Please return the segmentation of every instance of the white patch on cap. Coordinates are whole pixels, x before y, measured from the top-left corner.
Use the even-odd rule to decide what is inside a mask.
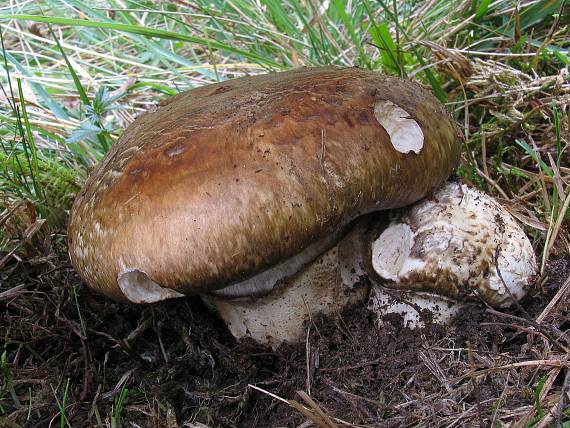
[[[414,243],[413,234],[410,228],[407,224],[394,224],[387,228],[372,244],[372,265],[375,271],[382,277],[389,280],[396,281],[399,279],[399,274],[405,262],[408,258],[412,247]]]
[[[147,274],[137,269],[124,269],[118,276],[117,280],[121,290],[127,299],[133,303],[152,303],[171,298],[183,297],[184,295],[174,290],[162,287],[150,279]]]
[[[412,151],[419,155],[424,143],[424,135],[418,123],[404,110],[392,102],[387,100],[379,100],[374,107],[374,115],[376,119],[389,135],[393,146],[397,151],[407,154]]]

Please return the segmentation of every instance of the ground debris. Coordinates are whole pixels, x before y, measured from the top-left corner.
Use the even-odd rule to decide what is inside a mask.
[[[119,416],[140,426],[190,426],[201,423],[210,426],[299,426],[323,413],[335,426],[461,426],[525,420],[531,421],[541,412],[553,421],[560,403],[564,378],[570,363],[562,350],[570,348],[567,336],[556,336],[568,328],[567,298],[556,297],[569,275],[568,259],[552,260],[547,269],[548,278],[522,305],[523,312],[496,313],[481,306],[471,306],[450,326],[431,325],[417,331],[402,328],[396,315],[378,331],[372,315],[362,306],[354,307],[334,317],[317,317],[311,321],[305,343],[272,349],[261,347],[247,340],[238,343],[197,298],[180,299],[147,306],[137,306],[114,303],[86,289],[62,259],[60,270],[53,267],[59,261],[52,259],[43,266],[34,266],[38,275],[16,277],[19,270],[10,270],[10,281],[3,281],[0,294],[2,336],[5,340],[6,362],[2,367],[5,388],[0,402],[5,419],[27,426],[43,426],[60,417],[58,403],[67,402],[65,416],[72,426],[108,426],[116,415],[121,394],[127,394]],[[542,407],[535,406],[537,390]],[[32,394],[31,408],[24,404]]]

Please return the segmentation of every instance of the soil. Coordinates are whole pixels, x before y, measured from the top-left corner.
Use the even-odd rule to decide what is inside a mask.
[[[275,350],[246,341],[237,342],[218,319],[210,313],[198,298],[179,299],[145,307],[114,303],[82,287],[70,267],[51,271],[30,265],[25,277],[15,272],[26,291],[0,303],[2,336],[7,339],[7,369],[20,403],[26,403],[29,392],[34,396],[29,416],[26,404],[19,408],[7,393],[0,402],[5,416],[23,426],[43,427],[60,418],[55,397],[62,402],[65,383],[69,380],[66,417],[71,426],[78,427],[109,423],[122,388],[129,390],[121,418],[123,426],[160,427],[190,426],[253,427],[298,427],[308,419],[288,404],[247,385],[253,385],[287,400],[295,400],[307,406],[296,391],[306,391],[337,425],[353,424],[357,426],[490,426],[496,421],[517,420],[534,411],[534,386],[550,368],[532,366],[494,371],[475,377],[472,371],[557,356],[557,345],[530,329],[521,319],[537,317],[570,273],[570,260],[562,257],[549,264],[547,280],[522,302],[522,308],[507,311],[520,320],[491,313],[481,305],[473,304],[450,326],[431,325],[417,330],[404,329],[398,316],[387,319],[379,329],[372,314],[361,304],[333,317],[317,317],[307,327],[307,341],[297,345],[284,345]],[[569,327],[566,301],[546,325],[562,332]],[[552,392],[562,388],[563,371],[553,377]]]

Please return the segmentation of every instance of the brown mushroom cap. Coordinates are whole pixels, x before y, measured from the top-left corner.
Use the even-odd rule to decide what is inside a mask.
[[[174,295],[203,293],[244,280],[302,251],[310,244],[336,232],[353,219],[367,212],[410,205],[444,182],[458,162],[460,149],[454,121],[430,92],[413,82],[354,68],[308,68],[237,79],[191,90],[176,96],[155,111],[141,116],[128,129],[90,176],[72,208],[69,229],[69,250],[73,266],[91,287],[115,299],[126,299],[118,284],[118,277],[127,271],[145,275]],[[395,114],[414,125],[413,135],[423,134],[423,143],[411,145],[409,151],[392,139],[402,128],[381,125],[382,120],[391,120]]]

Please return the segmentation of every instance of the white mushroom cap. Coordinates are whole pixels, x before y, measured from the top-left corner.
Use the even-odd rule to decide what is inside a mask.
[[[497,202],[489,196],[479,191],[457,183],[447,183],[434,194],[432,198],[421,201],[408,210],[402,210],[386,229],[371,244],[372,270],[390,289],[424,293],[419,300],[424,302],[426,293],[432,294],[428,306],[434,304],[434,296],[443,296],[438,304],[440,308],[449,307],[449,298],[460,302],[471,296],[478,296],[488,304],[497,307],[507,307],[525,295],[537,271],[537,264],[531,243],[513,217]],[[392,307],[382,291],[375,298],[381,305],[371,302],[371,307],[383,314],[401,311],[412,306],[398,304]],[[441,319],[448,319],[450,314],[444,314]]]

